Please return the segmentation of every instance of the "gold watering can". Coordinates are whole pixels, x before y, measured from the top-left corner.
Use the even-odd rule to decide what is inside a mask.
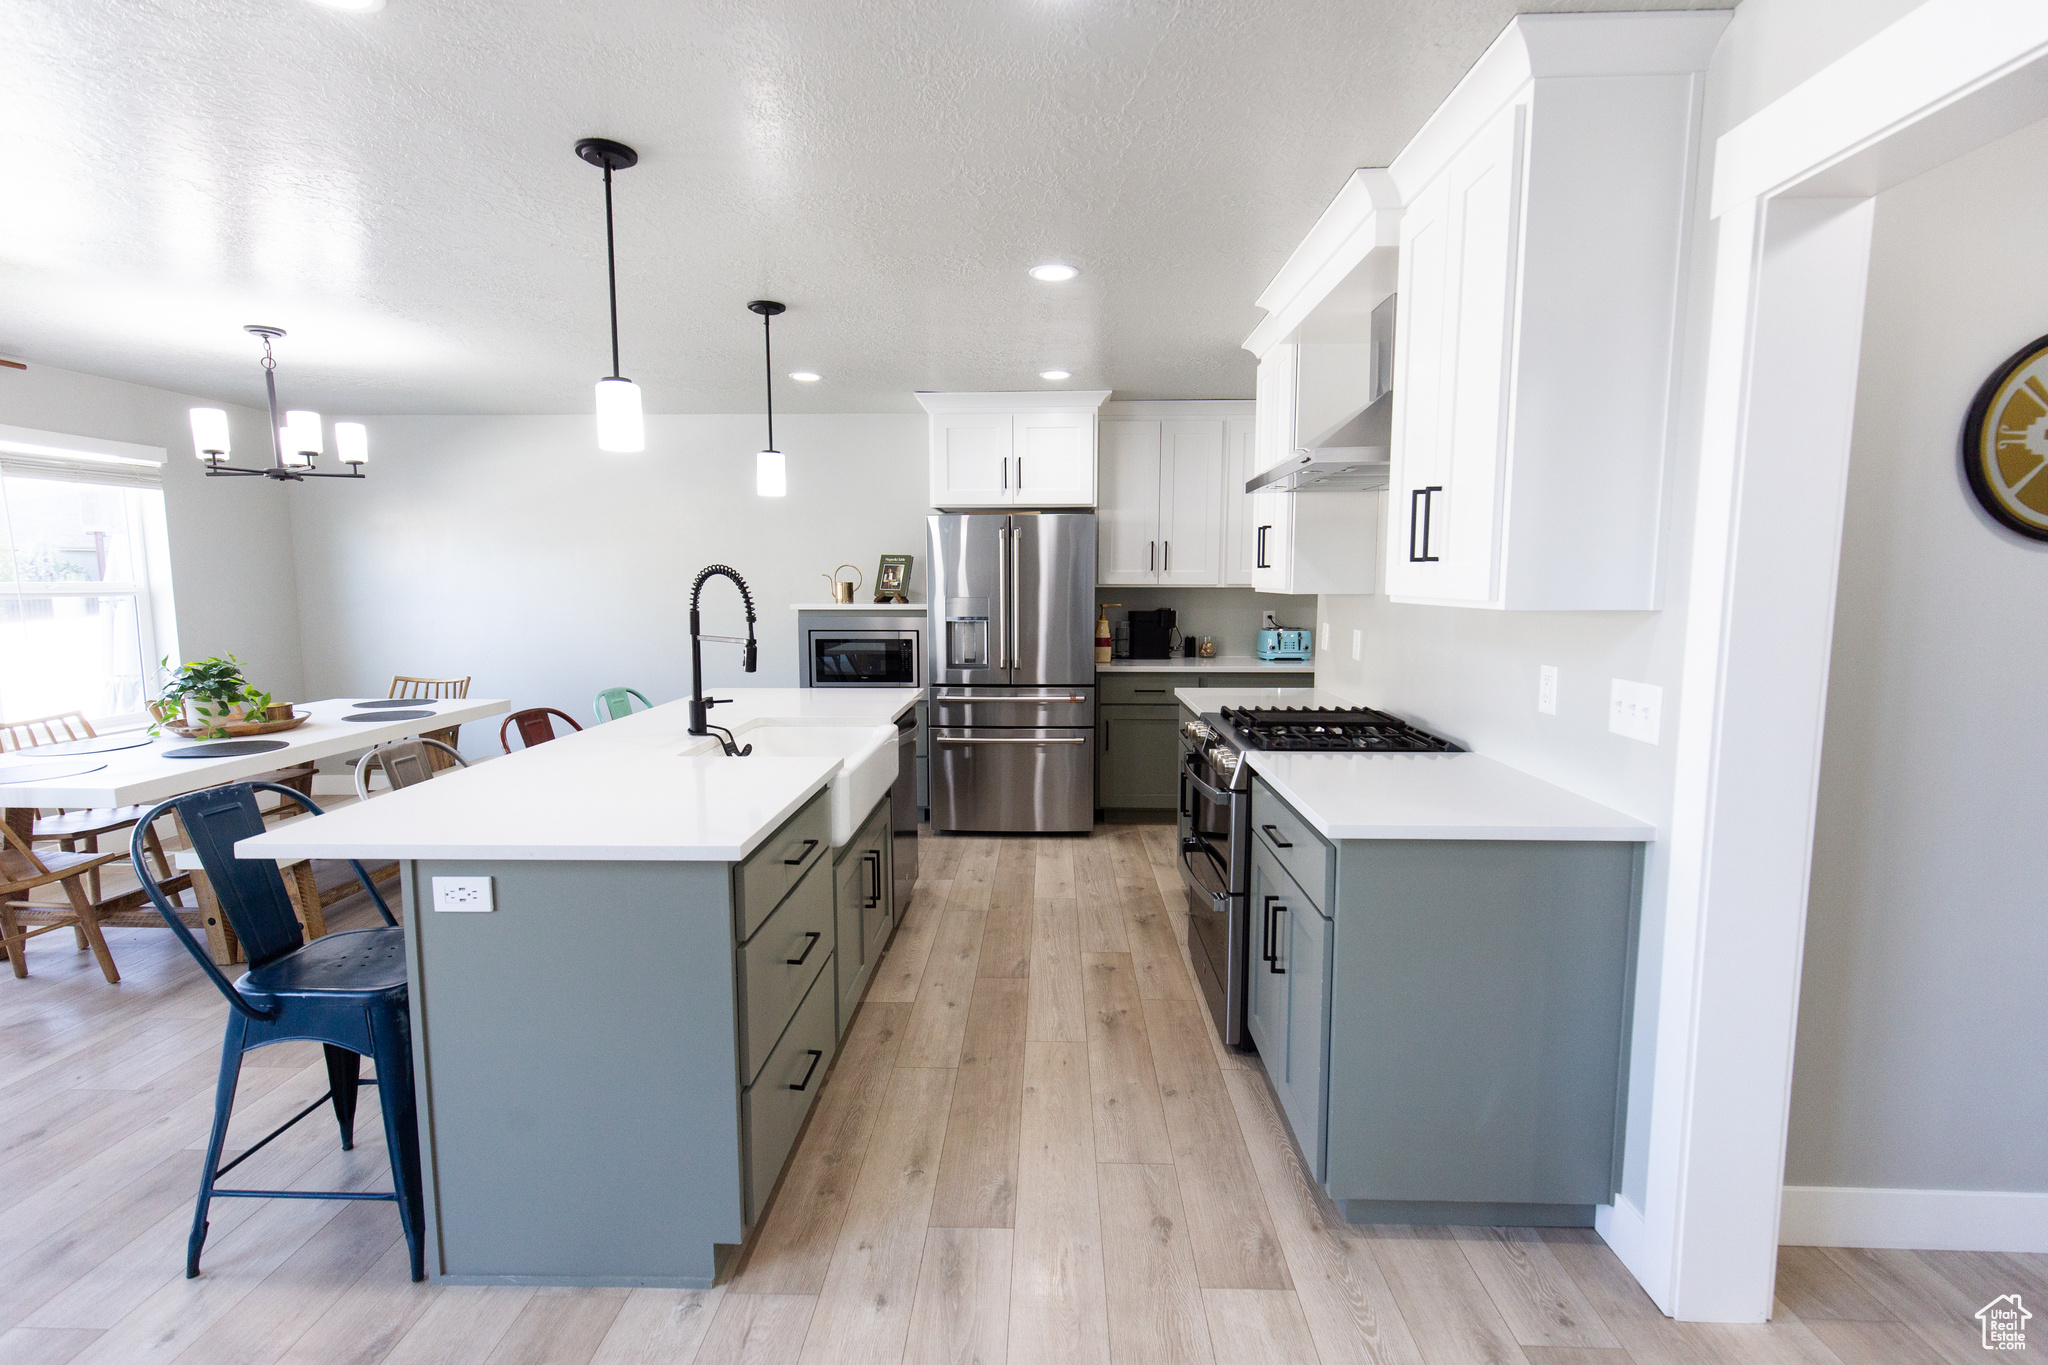
[[[837,577],[837,569],[831,573],[821,573],[828,580],[833,601],[839,604],[852,604],[862,581],[861,570],[855,565],[843,563],[836,568],[855,568],[856,580],[850,583]]]

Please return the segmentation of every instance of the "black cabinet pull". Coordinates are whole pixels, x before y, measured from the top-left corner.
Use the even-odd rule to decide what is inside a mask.
[[[871,860],[870,869],[871,885],[866,908],[874,908],[880,905],[882,899],[881,856],[879,852],[870,851],[862,855],[864,861]]]
[[[811,1061],[804,1077],[800,1083],[788,1085],[789,1090],[800,1092],[806,1090],[822,1058],[822,1050],[811,1049],[807,1051]]]
[[[1285,840],[1276,832],[1276,827],[1270,823],[1259,826],[1267,835],[1270,841],[1278,848],[1286,849],[1294,847],[1292,843]]]
[[[1154,571],[1156,558],[1157,543],[1148,541],[1148,572]]]
[[[1170,541],[1162,541],[1161,562],[1161,571],[1170,571]]]
[[[1272,895],[1266,895],[1263,902],[1262,938],[1263,942],[1262,959],[1270,965],[1274,960],[1273,945],[1273,906],[1279,897]]]
[[[1268,962],[1270,974],[1286,974],[1286,969],[1280,962],[1279,954],[1276,950],[1269,952]],[[1273,937],[1269,941],[1269,951],[1277,942],[1278,927],[1277,920],[1278,914],[1287,913],[1289,908],[1283,904],[1279,904],[1274,908],[1275,930]]]
[[[814,838],[803,839],[804,849],[800,854],[793,858],[787,858],[783,860],[784,865],[793,866],[798,866],[807,860],[812,850],[821,842]]]
[[[1177,816],[1183,819],[1189,819],[1194,814],[1188,805],[1187,771],[1184,766],[1179,770],[1178,778]]]
[[[805,936],[808,940],[802,952],[797,958],[785,959],[786,965],[800,965],[806,960],[821,938],[821,933],[814,931],[808,931]]]
[[[1430,552],[1430,540],[1433,518],[1433,499],[1435,493],[1443,491],[1442,486],[1428,486],[1411,489],[1409,562],[1438,562],[1439,558]],[[1420,553],[1417,548],[1419,530]]]
[[[1256,535],[1256,547],[1255,568],[1268,568],[1272,566],[1267,562],[1267,533],[1272,527],[1268,525],[1258,525]]]

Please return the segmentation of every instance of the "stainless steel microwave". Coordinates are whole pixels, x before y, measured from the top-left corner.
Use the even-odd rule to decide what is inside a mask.
[[[809,687],[914,688],[922,685],[922,631],[902,626],[900,617],[878,622],[853,620],[824,627],[812,626],[805,631],[802,686]]]

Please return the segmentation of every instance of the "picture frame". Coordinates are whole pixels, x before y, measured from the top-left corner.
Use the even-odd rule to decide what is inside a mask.
[[[873,599],[875,603],[908,603],[907,591],[915,556],[884,553],[881,557],[877,572],[875,594]]]

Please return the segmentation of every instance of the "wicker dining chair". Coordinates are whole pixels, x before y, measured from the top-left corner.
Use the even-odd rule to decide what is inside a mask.
[[[471,676],[439,678],[394,675],[387,695],[388,699],[411,698],[427,700],[463,699],[467,697]],[[433,739],[452,748],[457,748],[460,725],[421,732],[423,737]],[[438,768],[442,762],[437,756],[435,760]]]

